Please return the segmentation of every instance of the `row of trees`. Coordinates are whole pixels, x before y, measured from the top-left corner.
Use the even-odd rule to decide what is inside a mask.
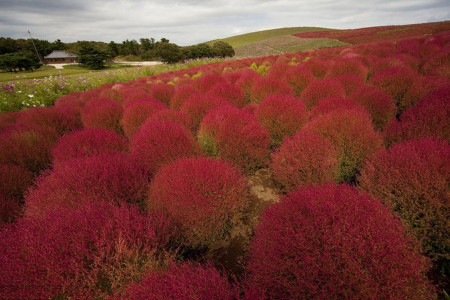
[[[49,42],[45,40],[33,39],[40,57],[37,56],[31,40],[6,38],[0,37],[0,69],[7,71],[16,71],[33,69],[40,66],[39,61],[54,50],[64,50],[78,55],[80,63],[91,69],[100,69],[104,67],[104,61],[113,59],[116,57],[121,56],[128,60],[159,60],[168,63],[174,63],[188,59],[220,57],[230,57],[234,56],[234,51],[230,44],[220,41],[215,43],[211,46],[205,43],[191,46],[183,47],[177,45],[164,38],[156,42],[154,38],[142,38],[138,41],[134,40],[126,40],[121,43],[116,43],[112,41],[108,43],[92,41],[78,41],[74,43],[64,43],[59,39],[53,42]]]

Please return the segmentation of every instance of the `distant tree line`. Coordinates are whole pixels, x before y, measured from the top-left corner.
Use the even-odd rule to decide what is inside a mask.
[[[126,40],[121,43],[112,42],[108,43],[93,41],[79,41],[71,43],[65,43],[58,39],[52,43],[46,40],[33,39],[39,56],[38,58],[31,39],[16,39],[0,37],[0,69],[7,71],[17,71],[34,69],[40,67],[40,61],[54,50],[63,50],[78,55],[82,64],[91,69],[103,68],[103,61],[120,57],[126,60],[160,60],[167,63],[174,63],[188,59],[220,57],[230,57],[234,56],[234,49],[228,44],[222,41],[218,41],[211,45],[204,43],[191,46],[182,47],[170,42],[167,38],[163,38],[157,42],[154,38],[142,38],[138,41],[134,40]]]

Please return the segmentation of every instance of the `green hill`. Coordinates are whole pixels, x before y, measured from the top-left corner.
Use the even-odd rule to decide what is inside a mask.
[[[271,38],[295,34],[315,31],[319,31],[330,30],[330,29],[318,27],[288,27],[286,28],[280,28],[254,32],[233,36],[221,39],[214,40],[206,43],[211,45],[217,41],[223,41],[229,43],[231,46],[236,47],[242,46]]]

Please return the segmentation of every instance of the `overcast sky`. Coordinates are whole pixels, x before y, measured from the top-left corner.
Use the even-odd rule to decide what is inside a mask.
[[[159,39],[164,37],[180,45],[187,45],[254,31],[284,27],[313,26],[345,29],[384,25],[397,25],[450,20],[450,0],[325,0],[212,0],[208,1],[194,0],[69,0],[0,0],[0,37],[27,38],[29,29],[35,38],[53,41],[60,38],[63,42],[73,42],[78,40],[113,41],[120,42],[126,39],[138,39],[143,37]]]

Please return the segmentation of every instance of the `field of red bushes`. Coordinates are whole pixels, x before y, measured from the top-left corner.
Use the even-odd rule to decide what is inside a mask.
[[[227,61],[138,79],[134,81],[104,85],[90,91],[73,93],[60,97],[52,107],[41,107],[0,114],[0,299],[103,299],[435,299],[449,293],[450,259],[450,37],[449,22],[443,22],[435,33],[424,35],[434,24],[418,28],[414,37],[403,40],[401,34],[413,29],[413,24],[404,30],[373,29],[370,33],[372,43],[275,56]],[[280,197],[278,201],[260,204],[249,179],[260,170],[268,171]],[[346,42],[363,43],[370,30],[362,29]],[[319,33],[334,38],[343,32]]]

